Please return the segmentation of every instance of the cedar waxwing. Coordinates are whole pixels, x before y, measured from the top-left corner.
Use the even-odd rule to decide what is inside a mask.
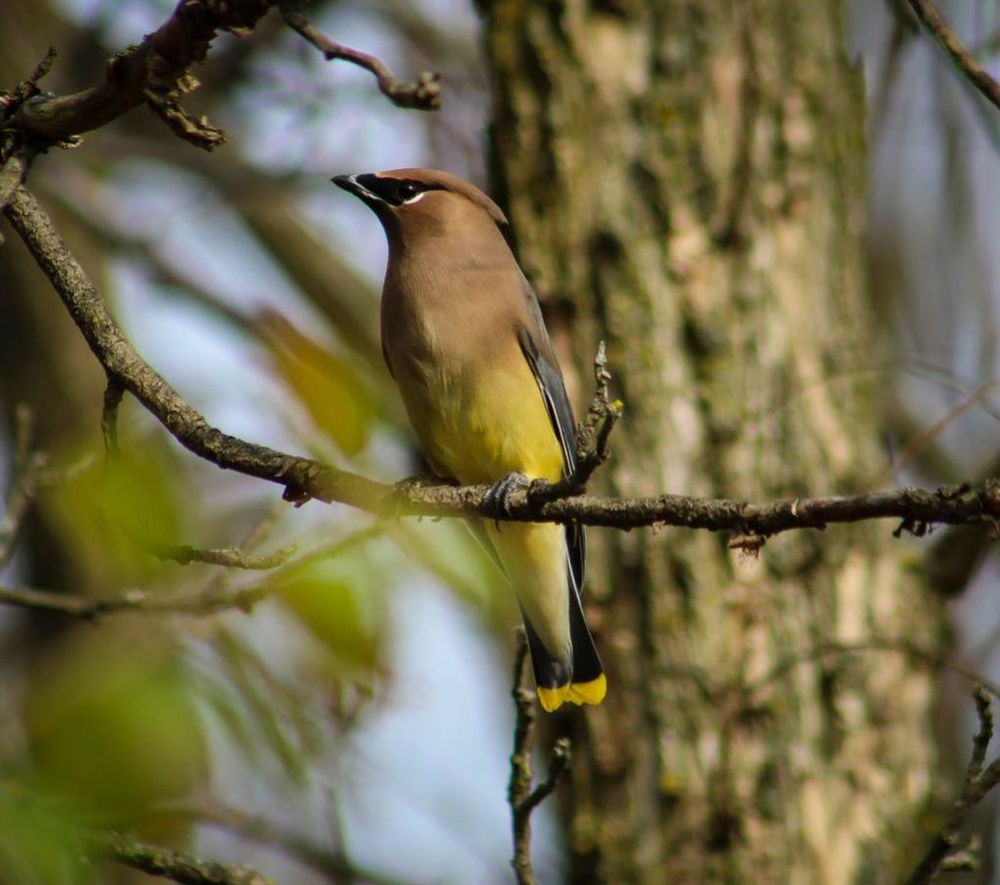
[[[504,237],[507,220],[496,204],[476,187],[446,172],[422,169],[401,169],[378,173],[334,177],[333,182],[361,199],[378,217],[388,238],[389,252],[381,304],[381,339],[385,361],[399,388],[412,425],[431,466],[439,476],[466,484],[492,484],[501,502],[520,478],[513,474],[555,482],[575,468],[575,419],[537,300]],[[585,552],[583,528],[577,525],[518,523],[475,519],[469,523],[512,586],[522,611],[540,703],[549,712],[566,702],[597,704],[606,696],[606,678],[581,608]]]

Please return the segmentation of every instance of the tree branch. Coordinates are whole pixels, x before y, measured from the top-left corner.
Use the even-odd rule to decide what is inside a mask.
[[[930,0],[907,0],[910,7],[924,28],[931,33],[961,71],[963,75],[982,95],[1000,110],[1000,85],[969,53]]]
[[[22,187],[16,193],[5,214],[63,301],[71,316],[108,375],[134,396],[189,450],[225,469],[230,469],[285,485],[292,497],[314,497],[324,500],[339,500],[361,506],[380,497],[389,488],[342,471],[331,471],[318,462],[292,456],[228,436],[213,427],[138,356],[115,323],[107,307],[37,201]]]
[[[187,565],[194,562],[247,570],[271,570],[283,565],[298,550],[294,545],[282,548],[268,554],[250,555],[237,548],[212,548],[206,549],[185,545],[167,545],[147,548],[147,551],[158,558],[175,562],[181,565]]]
[[[227,435],[210,424],[137,355],[114,321],[109,310],[37,201],[21,186],[4,212],[54,287],[106,373],[140,401],[186,449],[218,466],[282,485],[285,498],[300,504],[312,498],[327,502],[339,502],[383,516],[443,516],[476,515],[492,519],[566,522],[625,529],[647,526],[672,526],[733,533],[732,546],[756,552],[770,536],[793,529],[823,529],[830,524],[889,518],[901,521],[895,532],[924,536],[934,524],[982,525],[995,530],[1000,519],[1000,480],[990,479],[978,486],[943,487],[935,490],[910,488],[834,497],[788,499],[758,504],[726,499],[702,499],[670,494],[646,498],[621,499],[586,496],[565,497],[563,488],[537,482],[510,495],[508,513],[485,497],[489,487],[410,484],[395,487]]]
[[[105,616],[125,613],[174,614],[200,617],[235,609],[247,611],[273,591],[272,587],[258,584],[245,587],[185,595],[158,596],[140,590],[129,590],[117,596],[95,597],[78,596],[32,588],[0,585],[0,604],[51,612],[82,620],[90,620]]]
[[[594,362],[595,393],[586,416],[576,432],[576,452],[577,464],[573,473],[551,486],[551,494],[554,498],[582,493],[594,472],[610,457],[609,442],[611,432],[622,414],[622,403],[618,400],[610,400],[609,385],[612,377],[607,367],[608,363],[605,342],[600,340]]]
[[[200,805],[164,805],[153,810],[153,817],[190,819],[197,823],[222,829],[257,846],[268,846],[309,867],[334,882],[362,882],[368,885],[406,885],[406,881],[381,875],[375,871],[360,867],[351,860],[344,850],[330,850],[311,841],[295,831],[285,828],[269,820],[251,815],[238,809],[215,804]]]
[[[219,31],[226,31],[241,36],[249,32],[274,3],[270,0],[240,0],[234,3],[215,0],[180,0],[166,21],[140,43],[121,52],[108,62],[104,83],[70,95],[59,96],[44,94],[27,99],[15,110],[11,122],[13,127],[26,134],[60,140],[102,127],[145,101],[182,137],[203,148],[212,149],[226,140],[222,132],[180,109],[180,99],[199,85],[189,71],[191,66],[204,60]]]
[[[201,617],[236,609],[247,613],[257,603],[271,595],[281,585],[273,579],[238,587],[228,587],[222,571],[198,592],[168,595],[151,594],[139,589],[130,589],[115,596],[83,597],[31,588],[0,585],[0,604],[47,611],[84,620],[125,613],[168,614]],[[285,548],[264,556],[249,556],[240,549],[202,550],[186,547],[166,548],[180,564],[195,561],[235,568],[264,570],[285,566],[280,575],[282,580],[315,563],[336,557],[347,549],[377,535],[380,531],[379,524],[374,524],[308,552],[293,562],[285,564],[294,548]],[[270,522],[270,517],[253,530],[242,546],[251,548]]]
[[[181,138],[209,151],[225,142],[225,132],[184,110],[180,102],[200,85],[189,69],[204,60],[219,32],[228,32],[241,38],[251,32],[278,0],[180,0],[167,20],[157,30],[108,61],[103,83],[70,95],[40,94],[35,83],[46,72],[51,56],[31,78],[31,93],[0,95],[0,119],[23,134],[62,141],[99,128],[145,102]],[[438,74],[424,73],[413,83],[397,80],[379,58],[332,41],[323,35],[295,8],[288,4],[281,9],[287,23],[330,58],[344,59],[375,73],[381,91],[397,106],[431,110],[439,107],[441,91]],[[0,179],[0,199],[3,195],[4,182]]]
[[[91,853],[155,876],[160,876],[185,885],[272,885],[271,880],[252,868],[244,865],[233,865],[204,860],[188,853],[162,848],[138,841],[135,837],[114,833],[93,834],[89,839]]]
[[[994,721],[991,706],[991,697],[984,687],[978,686],[972,691],[979,722],[979,728],[973,740],[973,747],[961,793],[938,835],[907,880],[908,885],[920,885],[931,881],[935,875],[958,850],[962,831],[975,807],[1000,781],[1000,758],[995,759],[984,771],[983,767],[988,747],[994,732]]]
[[[298,0],[285,0],[281,5],[281,12],[286,23],[323,54],[326,60],[345,60],[363,68],[375,75],[380,91],[398,107],[426,110],[435,110],[441,107],[440,75],[426,71],[421,73],[416,81],[398,80],[383,61],[372,55],[331,40],[316,28],[302,12],[303,3]]]
[[[512,695],[515,705],[514,747],[510,760],[511,770],[508,786],[508,803],[511,809],[512,823],[513,853],[511,864],[514,869],[518,885],[535,885],[536,881],[530,855],[531,836],[530,821],[533,812],[555,789],[568,768],[571,760],[570,742],[568,738],[560,738],[553,746],[550,759],[549,773],[545,780],[532,788],[533,775],[531,765],[536,714],[534,693],[523,685],[524,670],[528,657],[527,641],[523,631],[519,631],[518,647],[514,662]]]

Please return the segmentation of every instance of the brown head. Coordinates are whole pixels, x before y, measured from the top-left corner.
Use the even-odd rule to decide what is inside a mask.
[[[418,168],[406,168],[381,172],[333,177],[333,182],[361,199],[379,218],[386,232],[391,251],[406,251],[429,240],[437,240],[436,251],[441,252],[442,240],[454,247],[479,251],[490,247],[506,249],[505,234],[508,220],[497,205],[479,189],[460,178],[444,171]]]

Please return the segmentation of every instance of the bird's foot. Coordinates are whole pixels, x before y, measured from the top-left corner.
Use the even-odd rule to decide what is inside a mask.
[[[504,517],[509,517],[512,512],[510,499],[513,493],[520,489],[530,488],[531,480],[522,473],[512,472],[503,476],[490,487],[484,496],[483,503],[489,507],[496,508]]]

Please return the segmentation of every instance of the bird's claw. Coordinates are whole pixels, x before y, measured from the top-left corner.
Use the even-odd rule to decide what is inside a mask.
[[[510,517],[512,513],[511,496],[516,491],[530,486],[531,480],[522,473],[512,472],[503,476],[490,487],[484,496],[483,503],[489,507],[495,508],[505,517]]]

